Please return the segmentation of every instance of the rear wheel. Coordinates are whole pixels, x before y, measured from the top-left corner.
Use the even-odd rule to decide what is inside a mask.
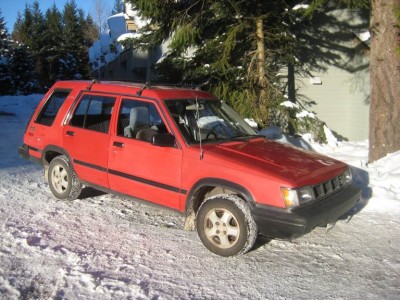
[[[198,235],[205,246],[213,253],[223,256],[232,256],[245,253],[251,249],[257,237],[258,231],[257,227],[252,217],[248,206],[243,199],[236,195],[230,195],[222,194],[206,199],[200,207],[196,217]]]
[[[62,155],[57,157],[52,160],[49,166],[48,175],[48,181],[50,189],[55,197],[62,200],[73,200],[79,197],[82,189],[82,186],[74,170],[66,156]]]

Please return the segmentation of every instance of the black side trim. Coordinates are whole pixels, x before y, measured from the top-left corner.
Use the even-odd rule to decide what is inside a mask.
[[[34,147],[28,146],[28,150],[31,150],[37,152],[41,154],[43,151],[39,149]]]
[[[107,168],[102,167],[97,165],[92,164],[78,160],[75,160],[74,158],[73,162],[77,164],[82,165],[86,167],[88,167],[99,171],[106,172],[107,172]]]
[[[139,177],[132,175],[124,173],[114,170],[108,170],[109,174],[115,175],[135,181],[142,183],[160,188],[174,192],[182,194],[187,194],[187,190],[172,186],[157,182]]]
[[[43,152],[42,151],[38,149],[31,147],[26,144],[22,144],[24,145],[18,147],[18,152],[20,157],[24,159],[32,161],[39,164],[42,164],[41,159],[35,157],[30,155],[29,152],[30,149],[39,153]]]
[[[86,181],[81,181],[83,184],[87,186],[103,192],[119,196],[142,204],[144,203],[150,206],[166,209],[177,214],[177,215],[181,216],[185,215],[183,214],[185,213],[177,209],[166,206],[153,202],[151,202],[145,199],[139,198],[134,197],[130,195],[118,192],[114,190],[97,185],[91,183]]]
[[[187,190],[157,182],[139,177],[121,172],[114,170],[108,169],[97,165],[74,159],[73,162],[76,164],[80,165],[97,170],[103,172],[108,172],[108,173],[135,181],[143,183],[149,185],[181,194],[186,195],[188,191]],[[42,152],[46,152],[46,150],[51,150],[55,151],[55,149],[60,153],[61,153],[65,154],[68,158],[70,158],[69,154],[62,150],[62,149],[54,147],[48,147]],[[20,152],[20,154],[22,150],[21,148]]]

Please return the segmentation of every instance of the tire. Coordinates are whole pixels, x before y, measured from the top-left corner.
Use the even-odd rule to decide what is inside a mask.
[[[50,163],[48,173],[48,181],[50,189],[53,194],[57,199],[64,200],[74,200],[78,198],[82,190],[82,186],[71,164],[66,156],[62,155],[53,159]]]
[[[197,212],[196,223],[198,234],[205,247],[215,254],[222,256],[233,256],[243,254],[249,251],[253,246],[257,238],[258,233],[258,229],[251,215],[250,209],[243,199],[236,195],[221,194],[209,198],[204,201]]]

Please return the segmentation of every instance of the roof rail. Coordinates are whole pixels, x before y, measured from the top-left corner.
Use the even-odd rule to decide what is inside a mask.
[[[190,85],[189,85],[181,83],[174,84],[172,83],[161,83],[153,82],[151,83],[145,83],[147,84],[147,88],[151,89],[151,87],[168,87],[185,88],[197,90],[201,90],[201,87],[205,84],[200,84],[194,85],[196,84]]]

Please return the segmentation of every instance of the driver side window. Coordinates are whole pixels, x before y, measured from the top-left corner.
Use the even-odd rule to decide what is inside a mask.
[[[118,117],[118,122],[117,135],[125,137],[144,141],[151,142],[153,136],[158,133],[166,133],[167,131],[166,127],[154,103],[128,99],[123,99],[122,102]]]

